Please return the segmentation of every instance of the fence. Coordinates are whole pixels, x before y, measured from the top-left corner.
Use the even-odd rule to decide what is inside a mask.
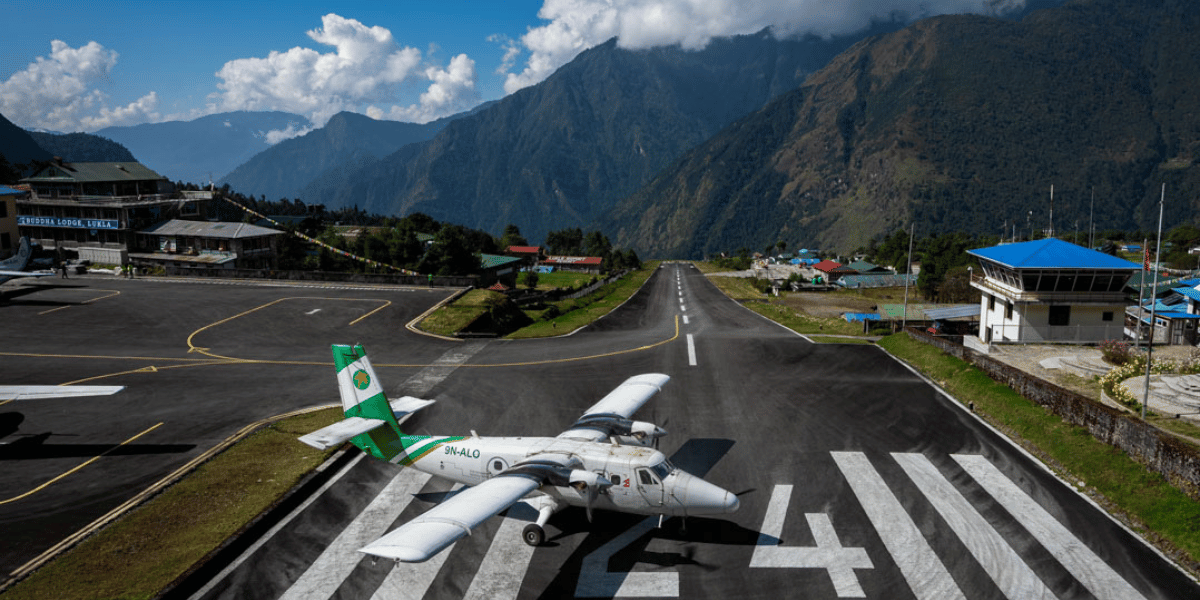
[[[201,278],[258,279],[297,281],[311,281],[420,286],[451,287],[474,287],[478,278],[472,276],[435,276],[431,279],[426,275],[395,275],[337,272],[256,269],[225,269],[167,266],[164,271],[170,276],[196,277]]]
[[[1122,450],[1152,470],[1161,474],[1177,487],[1194,499],[1200,500],[1200,451],[1182,442],[1173,436],[1133,416],[1041,379],[956,343],[910,328],[905,331],[913,338],[934,346],[981,369],[995,380],[1005,384],[1026,398],[1046,408],[1070,424],[1086,428],[1096,439]]]
[[[1035,343],[1048,342],[1071,343],[1096,343],[1100,341],[1112,339],[1123,339],[1125,332],[1125,325],[1121,322],[1115,322],[1110,325],[1085,325],[1039,326],[1013,324],[1009,325],[992,325],[988,327],[992,333],[991,342],[996,343]]]

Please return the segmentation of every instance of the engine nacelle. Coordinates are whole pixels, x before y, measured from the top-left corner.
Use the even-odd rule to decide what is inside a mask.
[[[629,431],[627,435],[623,435],[617,436],[618,443],[628,445],[636,445],[645,447],[649,447],[656,444],[656,440],[667,435],[667,431],[651,423],[638,421],[632,421],[629,426]]]
[[[569,480],[570,485],[581,492],[589,491],[594,494],[595,492],[612,485],[611,481],[594,472],[578,469],[574,469],[570,471]]]

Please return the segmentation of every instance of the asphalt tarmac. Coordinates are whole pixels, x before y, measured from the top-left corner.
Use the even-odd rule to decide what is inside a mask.
[[[417,393],[439,402],[405,425],[413,433],[554,436],[568,426],[589,406],[630,375],[657,371],[673,378],[635,417],[659,423],[670,432],[661,448],[679,466],[740,495],[741,510],[724,518],[672,519],[658,529],[657,519],[602,512],[589,524],[583,510],[566,509],[549,520],[546,544],[533,550],[520,542],[520,529],[532,516],[519,504],[425,564],[397,564],[365,558],[357,548],[427,510],[452,490],[447,482],[367,459],[356,459],[217,576],[177,591],[181,598],[553,598],[572,597],[799,598],[1200,598],[1196,582],[1017,447],[876,346],[814,344],[727,299],[691,266],[665,264],[629,302],[592,326],[564,338],[527,341],[423,342],[405,331],[365,342],[373,361],[428,366],[379,372],[388,394]],[[259,326],[242,328],[238,341],[204,337],[214,353],[238,355],[256,350]],[[275,351],[307,356],[310,345],[325,353],[329,345],[289,337]],[[332,369],[318,369],[317,377],[333,383]]]
[[[125,391],[107,397],[11,402],[0,405],[0,570],[7,575],[252,422],[290,411],[339,401],[328,347],[333,343],[365,343],[385,376],[402,378],[438,358],[451,343],[408,333],[404,324],[455,291],[447,289],[299,286],[202,281],[177,281],[92,276],[5,284],[0,302],[0,384],[60,384],[125,385]]]

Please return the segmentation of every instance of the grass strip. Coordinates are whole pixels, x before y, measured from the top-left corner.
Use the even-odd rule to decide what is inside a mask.
[[[961,402],[973,402],[975,412],[1046,463],[1060,475],[1192,572],[1200,572],[1200,504],[1118,449],[1098,441],[1084,428],[1070,424],[990,377],[980,369],[906,335],[894,335],[881,339],[878,344],[923,373]]]
[[[632,272],[615,282],[601,287],[591,294],[580,299],[560,301],[554,304],[559,314],[547,320],[541,320],[505,336],[509,339],[523,339],[559,336],[572,332],[595,321],[607,314],[630,298],[658,268],[658,261],[649,261],[644,264],[642,269]]]
[[[433,312],[420,322],[419,326],[423,331],[446,336],[452,336],[469,325],[486,312],[496,303],[494,296],[503,296],[497,293],[482,289],[475,289],[468,292],[461,297]]]
[[[196,469],[184,479],[62,555],[4,593],[4,599],[150,599],[213,550],[278,501],[307,474],[324,462],[333,451],[321,452],[302,444],[296,438],[340,419],[341,410],[332,408],[285,419],[261,429]]]

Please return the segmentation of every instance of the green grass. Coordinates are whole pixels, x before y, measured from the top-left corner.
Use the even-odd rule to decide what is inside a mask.
[[[259,430],[196,469],[192,474],[51,562],[4,593],[5,600],[32,599],[128,599],[151,598],[274,503],[333,452],[320,452],[299,442],[296,437],[334,422],[342,415],[339,409],[329,409],[288,418]]]
[[[556,288],[579,288],[587,285],[598,276],[592,274],[563,271],[556,271],[549,273],[538,273],[537,290],[552,290]],[[518,287],[525,287],[524,282],[524,273],[518,276]]]
[[[420,322],[419,327],[424,331],[440,335],[451,336],[469,325],[496,303],[503,301],[503,294],[481,289],[476,289],[468,292],[461,297],[435,311]]]
[[[1130,526],[1161,546],[1193,572],[1200,568],[1200,504],[1119,450],[1094,439],[1085,428],[1069,424],[996,381],[977,368],[906,335],[892,335],[880,341],[879,345],[924,373],[961,402],[972,402],[977,413],[1050,465],[1065,479],[1127,521]]]
[[[642,269],[630,273],[616,282],[602,287],[586,297],[575,300],[565,300],[554,304],[556,316],[547,319],[547,311],[526,312],[536,320],[533,324],[520,329],[505,337],[509,339],[522,339],[550,337],[566,334],[591,323],[610,312],[634,294],[658,267],[658,261],[649,261],[644,264]]]

